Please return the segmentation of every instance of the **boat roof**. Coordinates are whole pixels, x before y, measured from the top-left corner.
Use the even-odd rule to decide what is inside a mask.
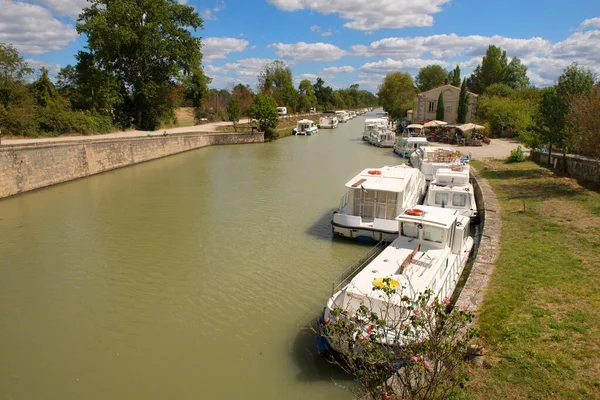
[[[400,139],[407,142],[426,143],[428,142],[428,141],[426,137],[405,137],[403,138]]]
[[[431,225],[444,228],[449,228],[461,213],[458,210],[431,206],[419,205],[415,205],[408,210],[419,210],[424,211],[424,214],[420,216],[415,216],[407,214],[407,209],[395,219],[402,222],[417,222]]]
[[[407,126],[406,129],[413,128],[417,128],[422,129],[423,127],[423,125],[419,124],[411,124]]]
[[[347,182],[345,186],[352,189],[360,189],[361,187],[365,189],[386,191],[393,192],[399,192],[404,191],[408,178],[422,174],[418,169],[412,168],[403,164],[395,166],[387,166],[376,168],[366,168],[353,178]],[[370,174],[369,171],[379,171],[381,174]]]
[[[304,120],[300,120],[299,119],[298,124],[303,123],[313,123],[314,125],[314,121],[306,119],[302,119]]]
[[[469,176],[469,166],[460,166],[462,167],[444,168],[440,168],[435,172],[434,180],[446,180],[457,179],[461,181],[465,180],[468,184]]]

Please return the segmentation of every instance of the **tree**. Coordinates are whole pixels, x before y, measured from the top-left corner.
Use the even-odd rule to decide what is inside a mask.
[[[259,91],[263,94],[267,94],[273,97],[278,105],[287,107],[293,110],[297,103],[297,93],[293,85],[293,78],[291,68],[283,61],[279,60],[275,60],[264,67],[258,77],[258,85]]]
[[[77,28],[78,33],[86,35],[88,42],[87,47],[89,51],[98,61],[99,69],[113,73],[122,82],[132,100],[133,106],[133,116],[138,129],[155,129],[161,120],[172,116],[174,105],[168,94],[171,87],[200,66],[201,58],[201,39],[193,36],[189,30],[202,28],[202,20],[192,7],[180,4],[175,0],[91,0],[91,5],[83,10],[79,17]]]
[[[271,96],[264,94],[258,94],[255,98],[252,104],[248,109],[248,113],[250,117],[257,120],[259,124],[259,128],[265,135],[265,139],[272,140],[277,138],[277,133],[275,129],[278,126],[279,118],[277,111],[277,104]]]
[[[405,116],[407,111],[413,107],[413,99],[415,95],[415,89],[412,78],[409,74],[400,72],[388,73],[378,90],[379,103],[393,118],[397,118]]]
[[[562,148],[564,158],[567,152],[566,129],[565,123],[566,116],[571,110],[570,100],[573,96],[590,94],[595,81],[595,75],[588,69],[581,67],[577,63],[573,63],[567,67],[559,78],[555,87],[544,89],[542,93],[538,116],[537,125],[541,143],[549,143],[548,163],[551,160],[552,146],[557,145]],[[566,169],[566,163],[562,164]]]
[[[245,85],[241,84],[236,85],[232,90],[232,97],[236,99],[239,103],[241,110],[241,115],[246,116],[249,108],[253,101],[255,95],[249,85]]]
[[[429,65],[420,69],[416,78],[415,83],[420,92],[423,92],[442,85],[444,84],[448,76],[447,71],[438,65]]]
[[[208,93],[208,86],[212,81],[212,79],[204,74],[204,70],[200,67],[197,67],[192,69],[191,73],[184,79],[183,83],[184,87],[184,91],[185,97],[191,101],[193,106],[197,108],[201,106],[202,99],[206,97]]]
[[[493,45],[490,45],[487,50],[485,56],[483,57],[481,65],[478,65],[469,79],[468,85],[470,89],[476,93],[483,93],[487,87],[495,83],[503,83],[508,62],[506,54],[507,53],[500,48]]]
[[[25,76],[34,72],[19,54],[17,50],[11,45],[0,42],[0,104],[7,108],[11,102],[18,101],[27,96],[23,80]]]
[[[466,123],[468,113],[469,101],[469,94],[467,88],[466,79],[463,79],[459,96],[459,100],[457,108],[457,122],[462,124]]]
[[[508,65],[506,69],[505,74],[503,81],[505,84],[514,89],[517,90],[528,87],[530,83],[527,74],[528,67],[522,64],[520,58],[514,57]]]
[[[454,86],[459,87],[461,84],[461,71],[459,65],[457,65],[455,69],[448,73],[448,83]]]
[[[231,100],[230,98],[227,108],[227,113],[229,121],[233,122],[233,126],[235,131],[237,132],[237,125],[241,115],[241,110],[240,105],[238,100],[234,98],[232,98]]]
[[[469,343],[476,331],[467,328],[473,317],[473,313],[455,308],[450,310],[450,299],[439,301],[429,290],[412,297],[407,289],[375,288],[381,301],[375,305],[362,303],[356,312],[340,308],[333,310],[331,317],[324,320],[319,332],[340,354],[341,362],[330,356],[329,361],[338,365],[355,377],[362,389],[372,399],[404,399],[408,400],[445,399],[457,388],[465,374],[465,360]],[[402,332],[398,336],[393,332]]]
[[[324,85],[324,81],[319,76],[313,86],[315,95],[317,99],[317,107],[323,110],[333,106],[333,88]]]
[[[316,107],[317,99],[314,93],[314,88],[311,82],[305,79],[300,82],[298,92],[298,110],[304,112],[308,112],[311,108]]]
[[[576,95],[571,98],[571,107],[566,119],[566,141],[570,148],[574,149],[576,153],[593,157],[600,158],[600,118],[597,117],[600,115],[600,83],[597,83],[594,87],[589,95],[583,94]]]
[[[445,110],[443,92],[441,92],[438,98],[436,114],[436,120],[444,121],[444,116]]]
[[[484,93],[489,96],[506,97],[513,97],[516,92],[513,88],[506,84],[502,83],[496,83],[487,87]]]

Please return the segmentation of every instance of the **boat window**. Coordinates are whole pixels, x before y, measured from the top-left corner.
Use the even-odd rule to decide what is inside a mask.
[[[438,243],[442,243],[443,239],[443,229],[441,228],[433,227],[425,225],[423,229],[423,239],[429,241]]]
[[[437,192],[436,194],[435,192],[435,204],[438,205],[447,205],[448,203],[448,193]]]
[[[402,229],[402,236],[414,238],[418,238],[419,231],[416,223],[410,222],[404,222],[401,227]]]
[[[467,195],[465,194],[459,193],[457,194],[453,194],[453,204],[454,206],[463,207],[466,205],[467,197]]]

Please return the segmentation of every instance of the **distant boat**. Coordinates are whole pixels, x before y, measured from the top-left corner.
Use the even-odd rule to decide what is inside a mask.
[[[293,134],[296,135],[313,135],[319,132],[317,127],[312,120],[304,119],[297,122],[297,127],[293,129]]]
[[[318,125],[317,125],[319,129],[334,129],[338,127],[339,122],[336,116],[334,115],[325,115],[320,118],[319,121]]]
[[[346,183],[347,192],[342,198],[338,210],[334,212],[332,223],[334,234],[344,237],[364,241],[392,241],[398,236],[398,225],[395,218],[407,208],[419,203],[424,198],[426,187],[425,180],[421,172],[404,165],[365,169]]]

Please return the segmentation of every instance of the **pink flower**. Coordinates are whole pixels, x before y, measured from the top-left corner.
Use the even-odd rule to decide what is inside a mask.
[[[443,299],[443,303],[446,305],[450,305],[451,303],[450,299],[446,297],[446,298]]]
[[[366,332],[369,333],[373,330],[373,327],[372,326],[368,326],[366,329]]]
[[[330,318],[326,318],[325,321],[326,324],[328,324],[332,321],[331,320]]]
[[[418,357],[416,356],[411,356],[410,359],[411,362],[416,362],[418,361]]]
[[[413,310],[413,314],[416,316],[420,315],[419,314],[419,310]]]
[[[465,311],[465,312],[469,310],[468,306],[464,305],[466,306],[463,306],[462,310]]]
[[[387,400],[393,400],[393,397],[391,395],[387,395],[386,393],[385,398]]]
[[[423,364],[426,368],[430,368],[431,365],[430,364],[428,361],[424,361]]]

